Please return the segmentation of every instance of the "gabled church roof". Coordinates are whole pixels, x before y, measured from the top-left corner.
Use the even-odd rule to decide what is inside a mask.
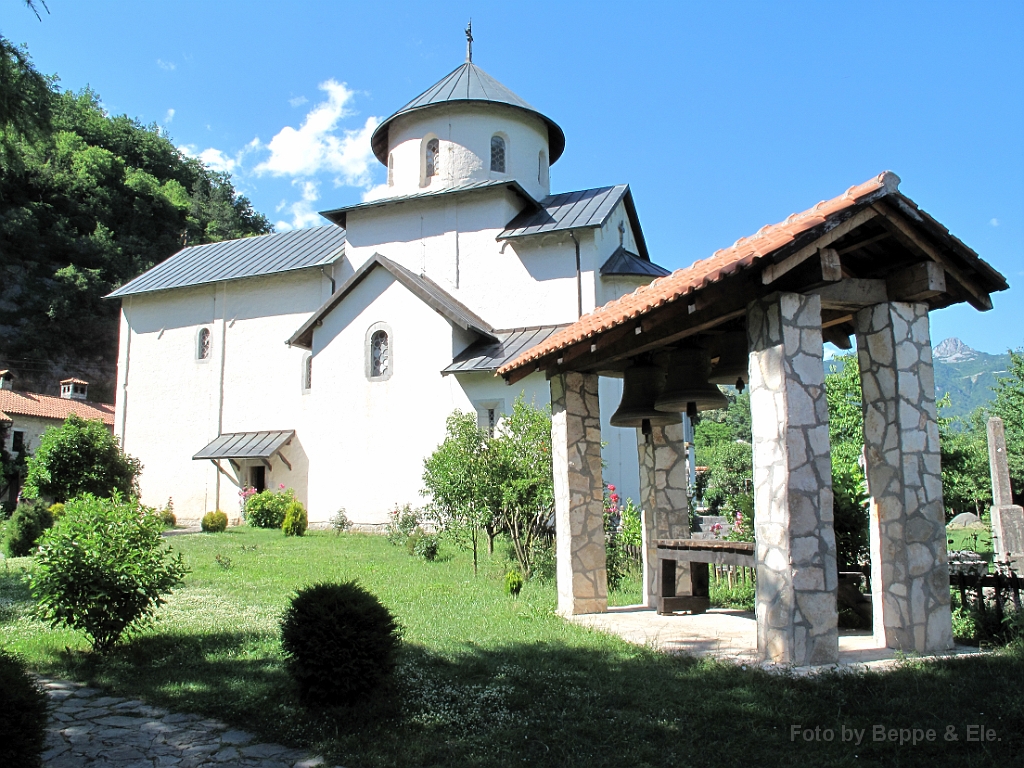
[[[378,126],[371,138],[371,146],[376,157],[383,164],[387,164],[389,126],[394,120],[403,115],[441,105],[456,103],[484,103],[503,106],[530,113],[544,122],[548,130],[550,164],[554,164],[564,151],[565,137],[561,128],[523,99],[471,62],[466,62],[397,111]]]
[[[442,375],[453,373],[463,373],[477,371],[494,371],[506,363],[514,359],[522,352],[540,343],[566,325],[562,324],[493,331],[496,339],[486,338],[476,341],[456,356],[451,364],[441,370]]]
[[[312,315],[286,343],[311,350],[314,329],[322,324],[323,320],[373,269],[380,267],[391,273],[398,282],[453,324],[465,330],[472,331],[490,340],[496,340],[491,326],[426,276],[416,275],[402,266],[379,254],[374,254]]]
[[[622,201],[634,233],[640,258],[650,261],[649,254],[629,186],[624,184],[613,186],[550,195],[539,202],[539,209],[525,210],[516,216],[498,236],[498,240],[519,238],[545,234],[553,232],[600,227],[605,223],[618,203]]]
[[[111,298],[285,272],[331,264],[344,254],[346,230],[332,225],[194,246],[183,249],[106,296]]]
[[[669,275],[670,271],[649,261],[642,259],[637,255],[626,250],[623,246],[619,246],[600,268],[600,275],[605,276],[621,275],[626,276],[640,276],[653,278]]]

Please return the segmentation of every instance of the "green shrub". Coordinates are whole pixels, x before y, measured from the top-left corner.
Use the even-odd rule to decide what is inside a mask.
[[[299,590],[284,615],[282,622],[282,647],[286,657],[288,670],[298,687],[301,700],[309,706],[354,704],[366,698],[388,680],[393,671],[400,640],[398,625],[391,614],[374,595],[352,581],[341,583],[321,583]]]
[[[303,536],[307,529],[308,525],[308,519],[306,510],[302,504],[297,501],[293,501],[287,506],[282,526],[283,531],[286,536]]]
[[[169,528],[173,528],[178,524],[173,509],[173,500],[169,497],[166,507],[158,512],[160,518],[165,527]]]
[[[332,518],[330,522],[332,530],[333,530],[336,536],[347,531],[351,528],[352,524],[348,517],[344,508],[340,508],[336,514]]]
[[[513,569],[508,571],[505,577],[505,587],[507,594],[513,597],[518,597],[523,587],[523,579],[518,570]]]
[[[430,534],[422,533],[416,540],[413,550],[414,554],[428,561],[432,561],[436,560],[438,554],[439,546],[438,540],[436,536]]]
[[[134,631],[145,623],[164,601],[163,595],[179,585],[187,571],[180,554],[174,557],[161,536],[162,523],[156,515],[142,514],[137,499],[103,499],[87,494],[67,502],[61,524],[45,533],[35,556],[36,566],[30,578],[30,590],[37,601],[39,614],[53,626],[64,626],[83,631],[88,637],[94,650],[104,652],[117,643],[124,633]]]
[[[52,518],[54,523],[58,522],[64,511],[64,504],[59,502],[50,505],[48,509]]]
[[[407,504],[400,508],[396,507],[389,515],[389,521],[386,527],[387,540],[395,546],[408,545],[409,540],[420,526],[421,516],[419,511]]]
[[[201,529],[205,532],[218,533],[226,530],[228,523],[227,513],[217,510],[205,514],[201,522]],[[158,519],[161,519],[158,513]]]
[[[20,659],[0,648],[0,723],[0,765],[30,768],[42,765],[41,758],[45,741],[47,718],[47,699]]]
[[[54,520],[46,504],[37,500],[22,503],[16,508],[5,529],[4,548],[9,557],[20,557],[29,555],[44,531],[52,527]]]
[[[257,527],[269,529],[280,529],[283,525],[288,505],[295,501],[294,491],[290,489],[280,489],[276,491],[268,489],[260,493],[249,496],[245,502],[244,515],[248,524]]]

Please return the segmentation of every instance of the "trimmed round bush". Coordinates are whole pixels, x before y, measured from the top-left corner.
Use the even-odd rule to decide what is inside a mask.
[[[434,535],[423,533],[416,541],[413,547],[414,554],[428,561],[433,561],[437,559],[439,548],[438,538]]]
[[[287,506],[283,523],[282,528],[286,536],[303,536],[307,529],[308,525],[307,513],[303,505],[297,501],[293,501]]]
[[[7,555],[11,557],[22,557],[30,554],[44,531],[52,527],[54,522],[53,516],[45,503],[37,499],[19,504],[6,526],[4,545]]]
[[[244,512],[247,523],[255,527],[271,529],[280,529],[283,524],[288,505],[295,501],[294,492],[290,489],[277,492],[268,489],[260,493],[250,496],[245,503]]]
[[[51,505],[48,509],[53,520],[55,524],[60,518],[63,514],[64,510],[64,504],[59,502],[58,502]]]
[[[32,768],[42,765],[41,758],[44,746],[47,717],[47,699],[20,659],[0,648],[0,723],[0,765]]]
[[[400,643],[399,627],[391,613],[377,598],[354,581],[339,583],[319,583],[298,591],[282,619],[282,645],[287,661],[288,671],[298,686],[300,698],[307,706],[331,706],[355,704],[365,699],[389,679],[393,672]]]
[[[227,514],[219,510],[206,513],[202,519],[201,524],[201,531],[215,533],[222,532],[226,530],[228,523]]]

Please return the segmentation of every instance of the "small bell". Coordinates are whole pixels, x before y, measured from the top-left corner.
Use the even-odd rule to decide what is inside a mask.
[[[668,358],[667,379],[661,394],[655,402],[655,408],[659,411],[684,411],[692,418],[700,411],[717,409],[726,407],[729,401],[717,386],[708,381],[710,370],[710,357],[704,349],[680,349],[672,352]]]
[[[651,426],[664,426],[681,423],[682,419],[679,413],[663,412],[655,409],[654,404],[665,380],[665,370],[659,366],[650,364],[635,364],[625,370],[622,397],[619,407],[610,419],[610,425],[618,427],[641,427],[647,435]]]

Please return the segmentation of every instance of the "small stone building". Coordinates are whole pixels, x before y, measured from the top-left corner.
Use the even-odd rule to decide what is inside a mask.
[[[899,178],[889,171],[699,261],[609,303],[519,355],[498,371],[509,383],[543,372],[550,382],[553,415],[559,608],[565,614],[605,611],[607,603],[602,518],[601,417],[595,393],[602,377],[631,377],[639,367],[662,369],[666,381],[738,381],[750,388],[754,467],[758,650],[765,660],[797,665],[830,663],[837,659],[837,566],[833,521],[828,416],[822,360],[825,340],[849,350],[855,336],[862,381],[866,472],[870,501],[871,573],[874,633],[878,645],[925,653],[950,648],[952,641],[944,516],[928,312],[964,301],[981,311],[992,308],[990,293],[1008,288],[1004,277],[898,190]],[[653,606],[661,588],[656,570],[657,540],[688,538],[686,496],[680,484],[685,447],[678,424],[636,429],[644,516],[647,600]],[[651,412],[693,407],[652,390]],[[679,589],[689,590],[687,570],[678,569]]]

